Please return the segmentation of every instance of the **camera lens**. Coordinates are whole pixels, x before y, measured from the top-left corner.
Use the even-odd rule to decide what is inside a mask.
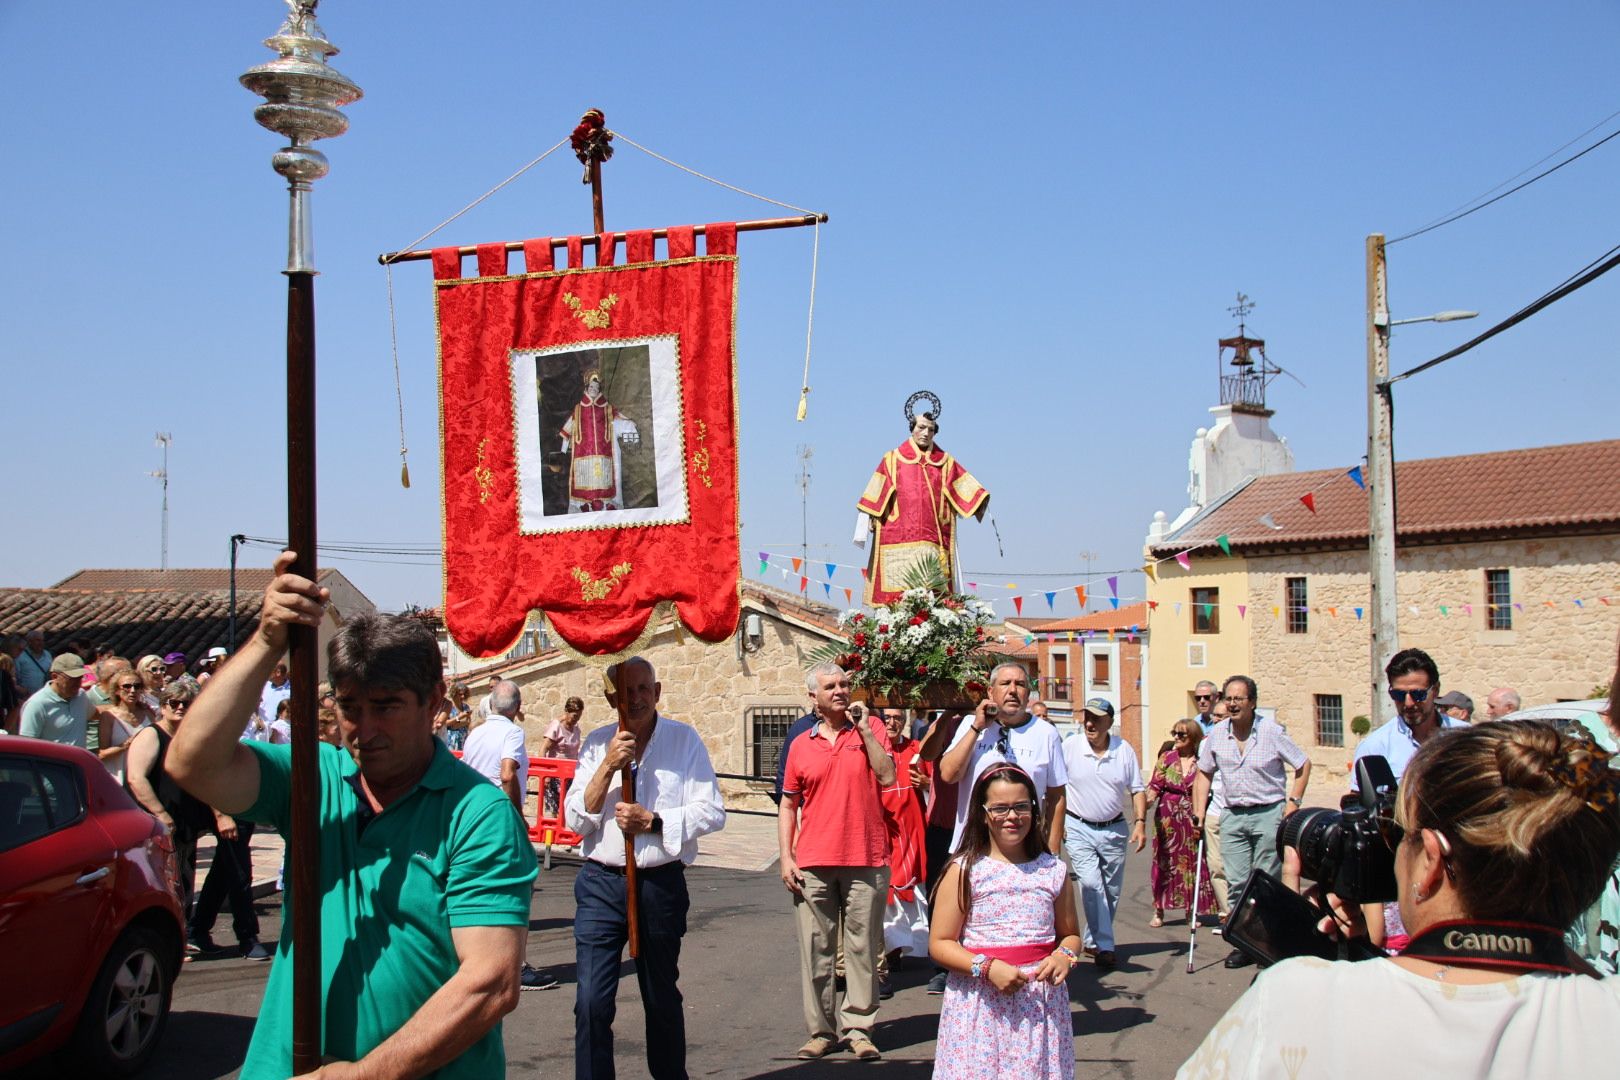
[[[1282,822],[1277,839],[1279,858],[1287,846],[1293,846],[1299,854],[1301,875],[1305,879],[1322,882],[1332,882],[1338,870],[1341,854],[1342,812],[1324,808],[1307,808],[1298,810]]]

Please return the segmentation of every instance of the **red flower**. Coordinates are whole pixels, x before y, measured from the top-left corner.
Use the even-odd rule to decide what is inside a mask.
[[[983,627],[976,627],[975,632],[976,638],[983,639],[986,635]]]
[[[917,674],[920,676],[926,676],[928,673],[928,665],[925,663],[920,663],[917,667]]]
[[[878,627],[878,632],[880,635],[889,633],[890,627],[886,624],[880,624]]]
[[[887,640],[883,640],[880,645],[880,649],[883,651],[889,651],[891,647],[891,643]]]
[[[857,625],[865,621],[865,616],[861,613],[857,613],[852,616],[850,623]]]
[[[927,617],[923,614],[920,613],[913,616],[910,620],[910,625],[916,626],[921,625],[927,622]]]
[[[853,644],[858,648],[864,648],[868,643],[868,636],[863,632],[857,632],[853,638]]]
[[[987,685],[977,680],[969,680],[964,684],[964,688],[971,693],[981,695],[987,693]]]
[[[850,662],[846,665],[839,665],[845,667],[847,671],[858,671],[862,669],[863,664],[859,655],[851,655]]]
[[[954,645],[947,645],[945,651],[946,657],[951,657],[955,655],[956,649]]]

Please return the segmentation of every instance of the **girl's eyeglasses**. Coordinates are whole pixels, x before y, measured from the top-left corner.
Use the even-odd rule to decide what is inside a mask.
[[[1015,816],[1019,817],[1030,816],[1033,812],[1034,804],[1028,801],[1009,804],[988,804],[984,806],[984,811],[993,819],[1004,819]]]

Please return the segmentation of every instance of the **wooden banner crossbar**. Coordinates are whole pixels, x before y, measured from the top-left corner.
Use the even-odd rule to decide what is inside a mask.
[[[809,226],[828,222],[826,213],[799,216],[737,222],[735,226],[738,232],[760,231]],[[379,254],[377,258],[380,265],[430,259],[433,249],[416,249]],[[502,245],[508,253],[523,250],[524,241],[507,241]],[[458,253],[463,256],[476,255],[478,245],[457,247]],[[553,237],[550,242],[553,249],[561,249],[567,246],[567,237]],[[586,235],[580,238],[584,245],[595,247],[599,241],[599,235]],[[652,229],[654,239],[667,238],[668,228]],[[695,235],[703,235],[706,230],[704,225],[695,225]],[[624,233],[614,233],[622,239]]]

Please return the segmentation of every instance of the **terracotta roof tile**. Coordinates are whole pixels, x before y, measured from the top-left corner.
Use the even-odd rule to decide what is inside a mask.
[[[230,585],[230,572],[228,568],[173,569],[161,570],[149,569],[83,569],[51,587],[57,589],[107,590],[172,590],[183,591],[228,590]],[[238,567],[236,573],[238,594],[245,590],[261,593],[267,588],[273,576],[270,569],[261,567]],[[330,567],[318,570],[318,581],[336,572]]]
[[[1112,609],[1081,615],[1061,618],[1012,620],[1032,634],[1085,631],[1128,630],[1133,626],[1145,627],[1147,623],[1147,606],[1144,601],[1123,606],[1116,611]]]
[[[69,639],[83,637],[95,644],[111,644],[117,654],[135,660],[148,653],[184,652],[193,662],[213,646],[227,646],[229,615],[228,593],[217,591],[139,591],[32,589],[0,589],[0,626],[15,633],[38,627],[45,632],[47,649],[59,653]],[[237,640],[245,638],[255,627],[261,598],[257,591],[239,589],[237,608]]]
[[[1583,533],[1620,525],[1620,439],[1396,463],[1398,541],[1403,544],[1492,535]],[[1227,535],[1234,551],[1307,546],[1364,546],[1368,536],[1367,496],[1341,468],[1258,477],[1206,510],[1149,550],[1160,559],[1184,550],[1217,549],[1217,537]],[[1280,528],[1270,530],[1259,518],[1269,513]],[[1309,492],[1315,500],[1315,514],[1300,501]]]

